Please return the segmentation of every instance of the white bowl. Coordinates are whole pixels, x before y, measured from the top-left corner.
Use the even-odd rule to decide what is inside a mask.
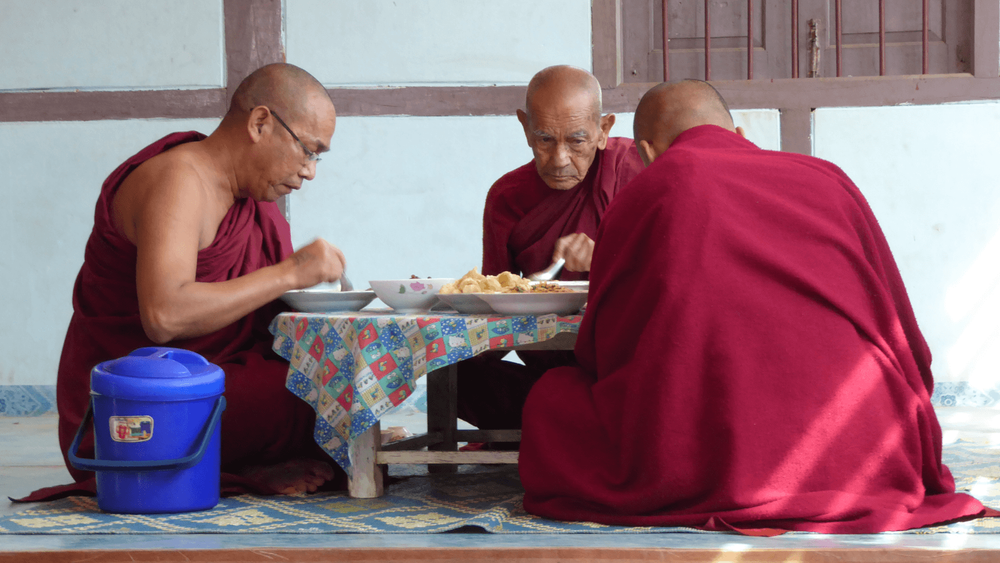
[[[438,303],[438,293],[442,286],[455,280],[454,278],[428,278],[424,279],[370,280],[369,284],[381,301],[398,312],[405,313],[425,312]]]
[[[495,312],[509,315],[524,314],[546,314],[569,315],[577,312],[586,304],[588,297],[587,291],[571,291],[569,292],[547,293],[511,293],[477,294],[480,298],[488,303]]]
[[[495,312],[488,303],[479,297],[480,294],[467,294],[456,293],[452,294],[439,294],[438,297],[441,301],[449,305],[461,314],[489,314]]]
[[[359,311],[375,299],[375,293],[371,291],[355,291],[345,292],[316,287],[307,289],[289,291],[281,296],[282,300],[298,311],[303,312],[332,312]]]

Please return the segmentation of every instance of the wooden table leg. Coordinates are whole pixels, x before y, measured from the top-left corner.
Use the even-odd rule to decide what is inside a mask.
[[[351,498],[375,498],[383,495],[383,475],[381,467],[376,464],[376,457],[381,444],[381,437],[380,424],[377,420],[374,425],[361,435],[350,447],[349,453],[352,471],[348,481],[348,493]]]
[[[428,450],[435,451],[457,451],[456,431],[457,427],[457,364],[452,364],[445,368],[432,371],[428,373],[427,390],[428,410],[427,419],[428,433],[435,432],[440,432],[443,439],[440,443],[428,446]],[[457,471],[457,465],[451,464],[433,464],[428,466],[428,470],[433,473],[452,473]]]

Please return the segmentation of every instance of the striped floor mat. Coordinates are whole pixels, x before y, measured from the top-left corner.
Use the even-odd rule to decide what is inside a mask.
[[[154,515],[122,515],[101,513],[94,498],[72,497],[52,502],[28,505],[16,514],[0,518],[0,534],[238,534],[277,533],[306,534],[333,533],[431,533],[461,530],[505,534],[561,533],[616,534],[661,533],[709,533],[686,528],[609,526],[590,523],[569,523],[547,520],[527,514],[521,504],[523,492],[514,466],[473,466],[454,474],[422,474],[398,477],[387,489],[385,496],[377,499],[352,499],[341,493],[270,497],[247,495],[225,498],[213,510],[193,513]],[[959,442],[945,447],[945,461],[955,476],[958,489],[971,494],[992,508],[1000,508],[1000,448]],[[920,534],[941,533],[1000,534],[1000,518],[986,518],[952,525],[905,532]]]

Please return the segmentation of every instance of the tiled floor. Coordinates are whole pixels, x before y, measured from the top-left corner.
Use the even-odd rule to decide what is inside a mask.
[[[565,535],[496,535],[476,533],[424,535],[174,535],[120,536],[84,536],[0,535],[0,561],[31,556],[35,560],[61,560],[59,554],[129,552],[128,559],[139,553],[162,553],[214,552],[228,560],[240,560],[232,553],[260,553],[263,548],[313,554],[300,560],[338,559],[337,555],[366,560],[378,560],[358,554],[403,550],[413,553],[431,553],[424,560],[441,559],[440,552],[434,549],[458,550],[471,548],[468,559],[502,559],[504,554],[524,560],[624,560],[625,548],[638,559],[654,560],[769,561],[827,561],[894,560],[923,553],[935,560],[1000,561],[1000,535],[898,535],[827,536],[815,534],[788,535],[776,538],[753,538],[729,534]],[[0,418],[0,494],[13,497],[24,495],[37,488],[70,481],[58,450],[55,416]],[[943,408],[938,410],[947,443],[960,438],[981,443],[1000,444],[1000,410],[961,408]],[[422,431],[423,421],[413,414],[390,416],[384,419],[385,425],[403,425],[414,431]],[[0,516],[26,510],[26,506],[0,502]]]

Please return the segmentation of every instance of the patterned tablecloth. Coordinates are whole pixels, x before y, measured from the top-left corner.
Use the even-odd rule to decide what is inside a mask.
[[[562,332],[577,333],[583,316],[531,315],[515,316],[461,315],[406,315],[387,310],[367,310],[359,312],[335,313],[284,313],[277,316],[270,326],[275,351],[290,362],[286,387],[313,407],[317,414],[315,439],[350,474],[349,443],[368,430],[389,410],[405,401],[414,391],[418,379],[430,371],[442,368],[492,349],[543,342]]]

